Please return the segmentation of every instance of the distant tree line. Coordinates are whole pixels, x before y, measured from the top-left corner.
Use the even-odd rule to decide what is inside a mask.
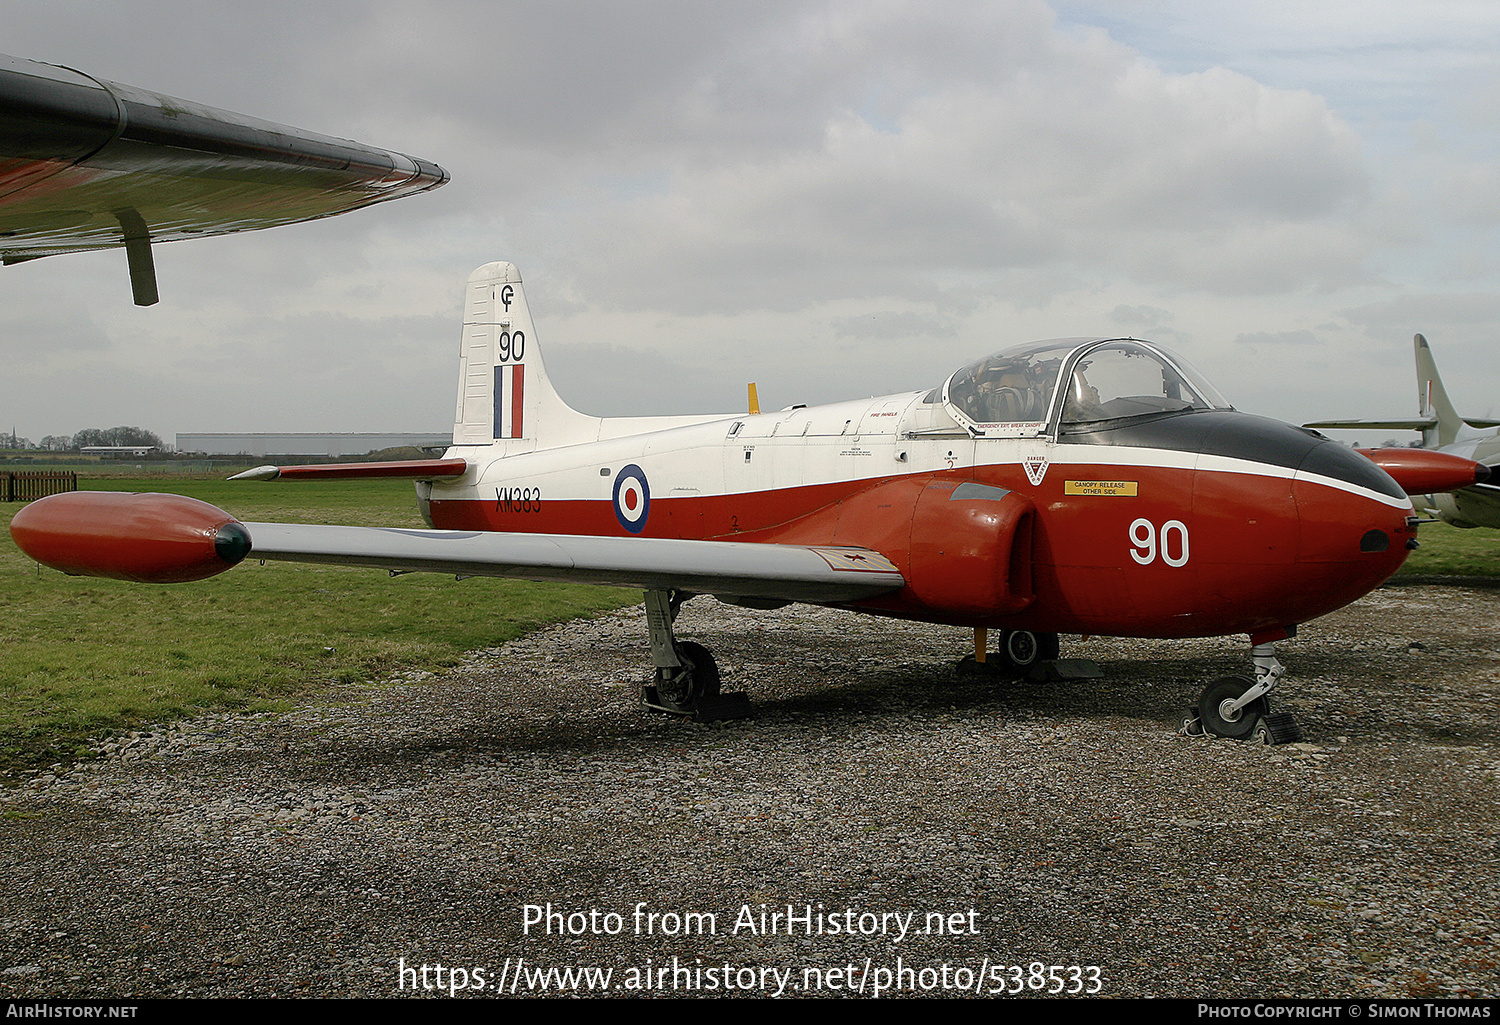
[[[57,452],[77,451],[88,446],[151,446],[164,449],[164,445],[159,435],[147,429],[131,426],[121,426],[106,429],[90,428],[82,430],[70,436],[47,435],[42,438],[39,443],[33,443],[30,439],[17,436],[14,432],[0,435],[0,446],[20,450],[37,450]]]

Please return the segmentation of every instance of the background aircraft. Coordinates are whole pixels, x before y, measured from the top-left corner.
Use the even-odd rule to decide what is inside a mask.
[[[1309,428],[1421,430],[1423,448],[1471,459],[1493,470],[1500,462],[1500,433],[1492,429],[1500,427],[1500,420],[1461,417],[1456,411],[1441,380],[1428,342],[1421,333],[1413,336],[1418,398],[1417,418],[1374,420],[1333,420],[1307,424]],[[1420,507],[1454,526],[1500,528],[1500,486],[1484,481],[1455,491],[1410,492]],[[1401,451],[1386,449],[1387,454]]]
[[[442,459],[323,467],[265,467],[239,476],[260,479],[371,476],[411,477],[429,531],[239,522],[221,509],[178,496],[72,493],[39,500],[14,516],[11,535],[32,558],[65,572],[158,582],[200,579],[256,558],[615,584],[644,590],[654,676],[645,703],[674,713],[705,714],[719,695],[719,671],[706,648],[676,638],[672,624],[682,601],[701,593],[757,609],[808,601],[888,616],[975,628],[977,662],[989,664],[988,631],[999,632],[993,662],[1016,674],[1059,655],[1059,632],[1169,638],[1249,633],[1256,678],[1226,677],[1207,685],[1195,716],[1213,734],[1280,741],[1298,736],[1290,716],[1270,713],[1266,696],[1283,674],[1274,646],[1300,623],[1352,602],[1391,576],[1415,545],[1416,517],[1401,485],[1369,459],[1310,431],[1236,411],[1191,367],[1159,346],[1124,338],[1067,339],[1016,346],[958,369],[934,388],[822,406],[692,417],[596,418],[568,408],[550,384],[518,271],[506,262],[478,268],[467,281],[452,447]],[[1395,471],[1456,487],[1474,481],[1475,463],[1439,453],[1416,453]]]
[[[274,226],[324,217],[439,187],[449,179],[446,171],[432,162],[94,78],[72,69],[0,55],[0,260],[6,265],[55,254],[125,247],[135,304],[149,305],[159,301],[150,244]]]

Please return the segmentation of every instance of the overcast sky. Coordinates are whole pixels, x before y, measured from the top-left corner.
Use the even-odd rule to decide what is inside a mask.
[[[178,431],[442,431],[451,428],[463,279],[478,264],[505,258],[521,268],[550,371],[564,397],[588,413],[617,414],[740,410],[752,379],[766,408],[930,387],[967,360],[1017,342],[1072,335],[1130,335],[1161,341],[1199,366],[1237,407],[1291,421],[1415,413],[1411,334],[1427,334],[1461,413],[1500,413],[1500,4],[1461,1],[1007,0],[985,4],[877,0],[385,2],[0,2],[0,45],[12,55],[71,66],[95,76],[424,157],[447,167],[454,181],[436,192],[310,224],[156,247],[162,304],[133,307],[121,251],[52,258],[0,269],[0,427],[31,438],[130,423],[171,437]]]

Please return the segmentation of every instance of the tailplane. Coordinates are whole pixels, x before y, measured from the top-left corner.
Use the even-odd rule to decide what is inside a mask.
[[[547,377],[518,270],[508,262],[497,262],[484,265],[471,273],[466,286],[463,333],[460,347],[458,392],[453,435],[454,446],[499,444],[514,452],[587,440],[598,431],[598,420],[573,410],[558,396]]]
[[[1414,419],[1325,420],[1303,424],[1309,428],[1418,430],[1422,432],[1422,448],[1434,449],[1453,444],[1465,427],[1486,428],[1500,427],[1500,420],[1461,417],[1450,400],[1438,372],[1429,344],[1422,334],[1415,334],[1414,339],[1415,362],[1418,391],[1419,416]]]

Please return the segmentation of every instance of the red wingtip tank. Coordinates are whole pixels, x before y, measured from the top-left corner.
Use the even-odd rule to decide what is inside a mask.
[[[1458,490],[1489,480],[1490,468],[1473,460],[1447,453],[1425,449],[1397,448],[1357,449],[1393,478],[1408,495],[1432,494]]]
[[[115,492],[74,492],[50,496],[31,503],[14,516],[9,530],[17,546],[32,559],[64,573],[154,583],[177,583],[205,579],[235,566],[251,551],[251,541],[247,529],[230,514],[208,503],[177,495]]]

